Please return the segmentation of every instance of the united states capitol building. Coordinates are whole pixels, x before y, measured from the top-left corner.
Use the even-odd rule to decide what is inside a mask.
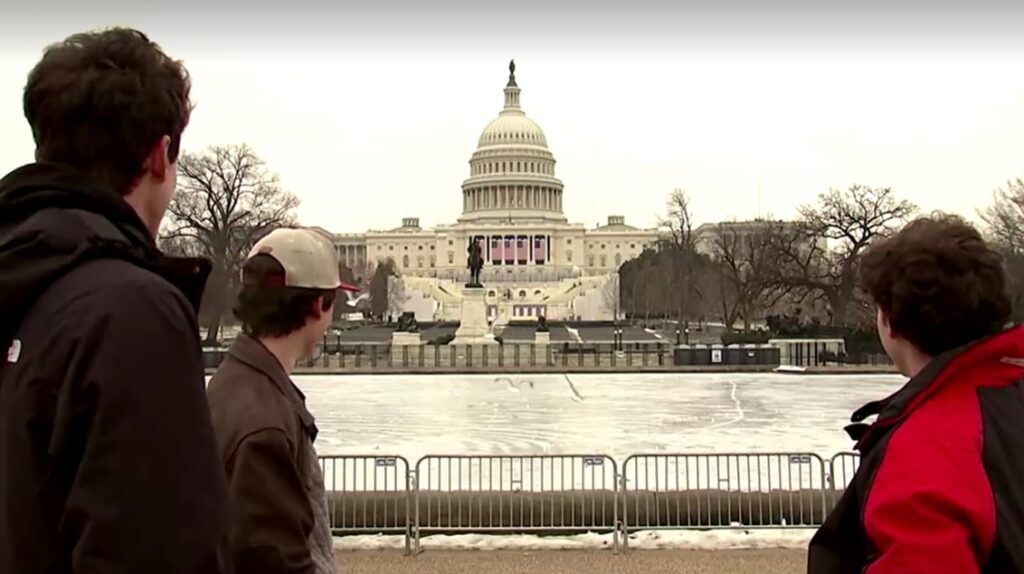
[[[473,240],[480,244],[485,263],[481,279],[487,291],[488,314],[491,321],[528,320],[543,315],[550,319],[607,320],[614,316],[617,296],[616,271],[623,262],[637,256],[657,240],[657,228],[642,229],[628,225],[622,216],[609,216],[606,224],[591,229],[569,221],[563,211],[564,183],[556,176],[556,161],[542,129],[523,110],[513,62],[504,92],[504,108],[483,130],[469,162],[469,177],[462,184],[462,213],[454,223],[423,230],[417,217],[405,217],[397,229],[333,235],[341,260],[359,276],[369,277],[377,265],[391,258],[399,275],[390,286],[393,310],[415,312],[418,320],[459,321],[463,286],[468,277],[467,250]]]

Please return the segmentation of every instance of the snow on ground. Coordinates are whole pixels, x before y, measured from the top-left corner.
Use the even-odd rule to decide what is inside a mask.
[[[440,375],[352,375],[295,377],[320,428],[316,446],[320,454],[401,455],[413,463],[426,454],[494,455],[525,454],[607,454],[621,463],[628,455],[642,453],[811,452],[827,457],[853,446],[843,430],[851,412],[868,401],[886,397],[903,383],[902,377],[886,375],[686,374],[618,374]]]
[[[641,531],[630,535],[629,548],[639,550],[667,549],[718,550],[780,548],[805,549],[815,531],[808,529],[751,530],[740,529],[703,531]],[[543,537],[528,535],[475,535],[429,536],[421,538],[421,546],[426,550],[434,549],[455,550],[562,550],[612,548],[612,534],[589,534]],[[400,536],[353,536],[334,539],[335,549],[343,551],[392,550],[404,549],[404,538]]]

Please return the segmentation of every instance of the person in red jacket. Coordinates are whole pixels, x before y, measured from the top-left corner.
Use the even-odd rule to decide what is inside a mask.
[[[809,544],[808,573],[920,574],[1024,573],[1024,363],[1024,329],[1007,325],[1012,310],[1002,260],[973,227],[957,216],[937,215],[916,220],[898,233],[873,245],[861,258],[860,282],[877,307],[877,327],[884,349],[909,382],[890,397],[870,403],[855,412],[848,430],[862,456],[861,466],[840,501]],[[877,414],[873,425],[862,422]]]

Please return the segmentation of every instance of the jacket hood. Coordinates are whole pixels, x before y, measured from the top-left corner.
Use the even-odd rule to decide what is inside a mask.
[[[23,315],[38,295],[56,280],[88,259],[101,258],[120,258],[152,270],[179,287],[197,310],[202,289],[209,271],[209,263],[204,260],[166,258],[158,251],[153,238],[133,209],[113,190],[97,182],[93,177],[70,166],[48,163],[34,163],[19,168],[0,180],[0,270],[0,310],[0,350],[6,349]],[[182,285],[182,269],[187,265],[193,270],[191,283],[195,283],[196,266],[200,264],[202,278],[196,294],[196,285]]]

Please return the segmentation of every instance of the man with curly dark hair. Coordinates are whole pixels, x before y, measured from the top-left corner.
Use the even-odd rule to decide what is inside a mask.
[[[206,399],[196,312],[210,266],[205,260],[167,258],[156,249],[155,236],[174,190],[180,141],[191,111],[189,78],[185,68],[137,30],[119,28],[75,35],[49,47],[28,76],[22,104],[36,144],[36,161],[13,171],[0,181],[0,349],[7,351],[0,363],[0,571],[6,574],[82,572],[101,573],[194,574],[220,572],[219,549],[227,517],[227,494]]]
[[[877,327],[882,344],[898,369],[911,380],[887,399],[872,402],[855,412],[848,430],[862,456],[860,468],[832,514],[810,543],[808,573],[908,573],[951,574],[1024,572],[1024,435],[1019,424],[1024,418],[1024,329],[1008,327],[1011,310],[1003,259],[982,238],[976,229],[957,216],[939,215],[917,219],[892,237],[877,242],[861,257],[860,282],[877,307]],[[872,425],[861,422],[872,415],[879,415]]]

